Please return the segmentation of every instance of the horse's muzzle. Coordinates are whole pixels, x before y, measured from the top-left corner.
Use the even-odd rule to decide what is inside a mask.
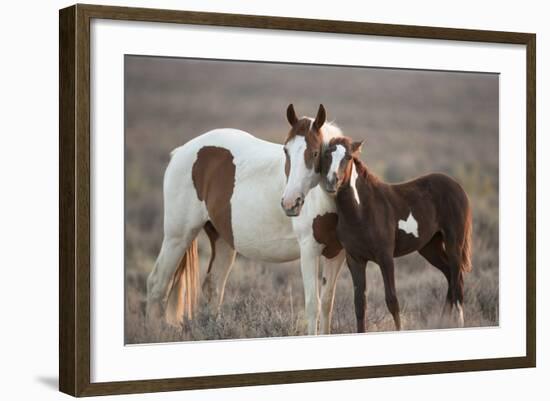
[[[281,206],[283,209],[286,215],[290,217],[295,217],[299,215],[301,211],[304,201],[304,197],[302,196],[298,196],[300,197],[297,197],[293,206],[289,208],[285,206],[284,200],[282,198],[281,202]]]

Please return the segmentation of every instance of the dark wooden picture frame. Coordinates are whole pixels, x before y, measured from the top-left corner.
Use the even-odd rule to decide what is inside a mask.
[[[59,72],[60,92],[59,115],[60,132],[59,201],[60,230],[59,341],[59,387],[61,391],[74,396],[84,396],[273,384],[441,373],[534,367],[536,363],[536,270],[535,262],[536,240],[536,168],[535,164],[536,76],[536,34],[365,23],[353,22],[148,9],[87,5],[75,5],[59,11],[59,24],[60,68]],[[90,120],[90,23],[93,18],[104,19],[191,24],[200,25],[304,31],[496,43],[518,44],[526,46],[527,98],[526,141],[527,146],[526,287],[526,356],[516,357],[324,369],[162,379],[91,383],[90,378]]]

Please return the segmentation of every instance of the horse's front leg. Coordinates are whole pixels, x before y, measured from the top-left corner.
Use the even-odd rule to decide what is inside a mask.
[[[321,307],[320,330],[321,334],[330,334],[331,322],[331,318],[333,306],[337,279],[342,266],[345,255],[345,251],[342,250],[340,253],[331,259],[323,258],[323,267],[321,291]]]
[[[300,258],[305,300],[305,310],[308,327],[308,335],[316,335],[318,330],[319,306],[320,303],[318,287],[318,276],[319,254],[317,247],[313,246],[308,241],[300,246]]]
[[[366,308],[367,303],[366,284],[366,261],[361,261],[353,257],[349,254],[346,254],[346,261],[352,277],[354,292],[354,299],[355,311],[357,322],[357,332],[361,333],[366,332],[367,327]]]

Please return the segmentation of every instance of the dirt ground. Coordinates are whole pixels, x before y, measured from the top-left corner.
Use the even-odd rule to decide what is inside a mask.
[[[473,209],[473,270],[465,279],[465,326],[494,326],[499,324],[499,295],[498,76],[491,74],[464,73],[215,61],[127,56],[125,60],[125,148],[126,180],[125,197],[126,343],[287,336],[305,335],[302,281],[298,262],[279,264],[260,263],[239,256],[228,280],[222,311],[217,318],[210,316],[202,303],[196,318],[177,329],[166,327],[154,334],[147,331],[144,320],[145,283],[159,250],[162,239],[162,178],[172,149],[213,128],[230,127],[242,129],[269,141],[281,144],[288,130],[285,114],[286,106],[293,102],[299,115],[314,115],[320,102],[326,106],[329,120],[335,120],[347,136],[366,140],[362,157],[373,172],[388,182],[397,182],[430,172],[444,172],[458,180],[469,195]],[[396,259],[396,280],[404,330],[436,329],[447,289],[443,275],[416,253]],[[383,284],[378,266],[369,263],[367,270],[369,331],[393,331],[393,321],[385,306]],[[338,279],[332,326],[333,333],[351,333],[355,331],[352,282],[345,267]],[[210,250],[205,235],[200,233],[201,279],[207,266]]]

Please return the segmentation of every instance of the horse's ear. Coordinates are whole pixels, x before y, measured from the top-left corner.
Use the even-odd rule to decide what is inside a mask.
[[[316,118],[313,124],[317,131],[319,131],[325,122],[326,120],[326,112],[324,106],[320,104]]]
[[[298,119],[296,115],[295,110],[293,104],[289,104],[289,105],[287,108],[287,119],[291,126],[293,126],[297,123]]]
[[[360,140],[362,141],[357,141],[352,143],[351,146],[351,151],[353,155],[357,155],[360,153],[361,153],[364,140]]]

